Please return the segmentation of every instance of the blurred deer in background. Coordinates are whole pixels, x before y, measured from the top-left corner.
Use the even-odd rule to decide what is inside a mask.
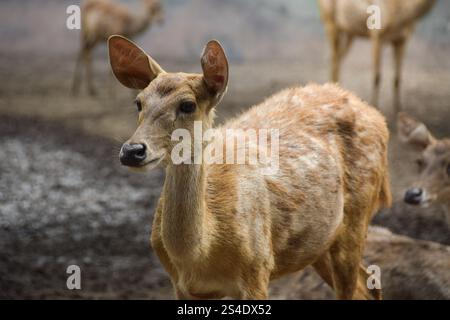
[[[450,138],[437,139],[432,135],[424,124],[417,121],[404,113],[400,113],[398,119],[398,124],[399,135],[402,140],[416,147],[421,151],[421,155],[417,162],[420,172],[420,176],[417,182],[410,188],[406,192],[404,198],[405,202],[412,205],[420,205],[425,207],[433,203],[441,204],[445,208],[447,215],[447,220],[450,228]]]
[[[92,53],[94,48],[101,43],[105,43],[109,37],[114,34],[118,34],[130,37],[135,36],[143,32],[149,27],[152,22],[163,23],[163,17],[162,6],[159,0],[142,0],[143,9],[141,14],[135,15],[126,7],[112,0],[86,0],[82,2],[81,13],[81,21],[82,21],[80,50],[77,58],[72,87],[72,94],[77,94],[79,90],[82,65],[84,65],[86,70],[86,81],[88,90],[91,95],[95,95],[96,92],[92,82]]]
[[[401,110],[400,93],[401,75],[406,43],[411,35],[418,20],[430,11],[436,0],[368,0],[364,1],[358,0],[318,0],[322,19],[324,23],[331,50],[331,80],[335,82],[339,81],[340,66],[344,57],[350,48],[354,37],[362,37],[369,38],[372,44],[373,66],[373,81],[372,104],[377,107],[381,77],[381,65],[382,45],[387,42],[391,43],[394,53],[394,79],[393,86],[395,115]],[[380,7],[381,29],[368,29],[367,22],[369,16],[368,9],[371,4]]]
[[[226,91],[228,80],[228,61],[220,44],[215,40],[208,42],[201,56],[202,74],[166,73],[156,62],[134,43],[120,36],[112,36],[109,41],[109,54],[113,73],[124,86],[141,90],[136,99],[139,116],[137,131],[121,148],[120,159],[123,165],[149,170],[159,165],[165,168],[166,175],[163,190],[155,213],[151,239],[152,246],[170,276],[178,298],[183,299],[230,297],[244,299],[267,299],[269,281],[312,264],[317,272],[334,290],[339,299],[381,298],[381,289],[368,290],[366,269],[361,262],[369,221],[376,210],[390,205],[391,199],[389,184],[387,154],[388,132],[383,115],[352,94],[334,85],[312,85],[284,90],[218,128],[214,132],[258,130],[262,128],[277,128],[280,139],[269,143],[279,143],[279,169],[269,174],[262,174],[263,164],[226,164],[222,162],[193,164],[185,163],[175,164],[171,156],[178,143],[171,136],[174,130],[182,129],[194,137],[195,121],[201,121],[203,131],[212,128],[215,109]],[[221,151],[226,142],[215,136],[207,145]],[[254,153],[255,144],[246,144],[248,154]],[[206,144],[201,143],[200,148],[206,153]]]

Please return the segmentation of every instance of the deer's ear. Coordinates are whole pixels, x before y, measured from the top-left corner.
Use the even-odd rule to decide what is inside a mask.
[[[116,78],[125,86],[132,89],[145,89],[153,79],[160,73],[164,72],[160,66],[149,56],[144,51],[131,41],[121,36],[113,35],[108,40],[109,57],[112,70]]]
[[[397,117],[397,127],[399,136],[401,141],[412,145],[421,149],[425,149],[429,145],[435,143],[436,140],[423,123],[417,121],[403,112],[400,112]]]
[[[224,51],[222,47],[219,42],[215,40],[212,40],[208,42],[203,50],[201,58],[201,64],[203,72],[203,77],[206,84],[209,90],[220,98],[226,90],[228,82],[228,62]]]

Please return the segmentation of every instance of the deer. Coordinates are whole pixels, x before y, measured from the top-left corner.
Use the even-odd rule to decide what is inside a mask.
[[[450,300],[450,246],[429,241],[419,240],[394,233],[383,227],[370,225],[364,259],[372,266],[379,266],[381,274],[381,285],[383,292],[383,299],[392,300]],[[330,289],[322,285],[321,279],[316,276],[310,267],[303,271],[276,281],[271,286],[271,293],[278,299],[333,299],[333,294]]]
[[[369,39],[372,46],[373,71],[371,104],[375,106],[379,105],[378,101],[381,79],[381,66],[382,48],[385,43],[390,43],[393,49],[394,72],[393,91],[393,102],[395,115],[402,110],[400,95],[401,77],[407,42],[413,33],[417,22],[429,12],[435,3],[435,0],[412,0],[408,1],[400,0],[318,0],[321,16],[325,29],[331,51],[330,60],[330,79],[334,82],[339,82],[340,65],[351,47],[354,38],[359,37]],[[367,22],[371,11],[367,9],[372,5],[378,6],[380,15],[380,28],[369,29]]]
[[[162,6],[159,0],[142,0],[142,13],[137,15],[133,13],[126,7],[112,0],[83,0],[81,8],[81,40],[79,52],[77,57],[71,91],[74,96],[79,92],[82,68],[84,64],[86,74],[85,74],[88,91],[91,96],[97,95],[92,82],[92,52],[100,43],[106,43],[110,35],[119,34],[129,37],[137,36],[149,28],[152,22],[163,23],[163,15]]]
[[[406,190],[404,197],[404,202],[410,205],[419,206],[426,208],[433,204],[440,205],[445,211],[449,228],[450,226],[450,138],[438,139],[431,133],[425,124],[403,112],[399,114],[397,121],[398,131],[400,140],[412,146],[420,152],[420,156],[416,161],[419,171],[419,178],[411,187]]]
[[[313,84],[283,90],[220,126],[214,127],[215,112],[228,87],[229,65],[224,49],[217,40],[208,41],[201,54],[201,73],[166,72],[156,61],[136,44],[122,36],[114,35],[108,41],[110,63],[114,75],[123,86],[138,91],[135,103],[139,113],[136,131],[121,147],[119,158],[122,165],[144,172],[159,167],[165,170],[165,180],[154,216],[150,244],[171,279],[176,299],[217,299],[227,297],[238,299],[267,299],[269,281],[297,271],[309,265],[331,286],[339,299],[381,299],[381,289],[369,290],[366,285],[368,275],[361,261],[369,222],[374,212],[391,204],[387,155],[389,135],[385,119],[378,111],[336,84]],[[191,153],[180,163],[175,163],[173,153],[180,142],[172,137],[175,130],[185,130],[190,134],[185,136],[190,145],[201,149],[204,155],[215,144],[220,151],[224,144],[220,134],[213,135],[208,143],[193,141],[195,125],[199,121],[203,129],[219,133],[228,130],[244,131],[250,129],[277,128],[279,139],[271,139],[266,145],[278,143],[279,169],[264,171],[266,163],[195,162]],[[248,154],[259,145],[247,143]]]

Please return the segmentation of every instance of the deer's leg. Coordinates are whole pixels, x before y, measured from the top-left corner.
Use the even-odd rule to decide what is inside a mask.
[[[359,273],[359,275],[357,287],[354,298],[356,299],[375,300],[381,300],[382,298],[382,293],[381,289],[369,289],[367,285],[367,282],[369,275],[366,271],[366,269],[363,264],[360,264]]]
[[[369,299],[381,300],[381,290],[373,289],[375,290],[369,290],[367,287],[367,281],[368,275],[365,270],[364,266],[360,264],[358,277],[355,292],[352,297],[352,299],[362,299],[371,300]],[[330,287],[336,291],[335,286],[334,269],[331,261],[331,257],[329,252],[327,252],[314,263],[313,266],[315,270],[320,276]]]
[[[345,43],[341,46],[339,56],[339,62],[342,63],[342,61],[349,51],[353,42],[353,36],[348,33],[342,33],[342,36],[345,36]]]
[[[248,288],[243,292],[241,294],[239,298],[241,300],[267,300],[268,298],[268,289],[266,285],[266,287],[258,286],[259,287],[254,287]]]
[[[358,244],[355,248],[355,243],[344,234],[337,239],[330,249],[332,271],[333,275],[333,286],[337,299],[353,299],[357,285],[359,273],[359,266],[361,255],[358,251]]]
[[[371,300],[369,299],[381,300],[381,290],[376,289],[370,290],[367,287],[367,281],[368,275],[365,270],[364,266],[361,263],[359,267],[359,273],[356,288],[352,298],[355,299],[362,299]],[[331,259],[331,256],[329,252],[327,252],[317,260],[313,265],[314,269],[320,276],[332,289],[336,290],[335,287],[334,271]]]
[[[268,290],[270,275],[270,273],[265,271],[266,270],[262,270],[258,272],[252,272],[247,274],[247,278],[244,281],[240,294],[239,299],[250,300],[264,300],[268,299]]]
[[[332,34],[331,42],[332,50],[332,64],[331,79],[334,83],[339,81],[340,67],[340,39],[339,34],[337,31],[333,31]]]
[[[175,288],[175,296],[177,300],[194,300],[191,296],[184,294],[183,291],[176,287]]]
[[[86,75],[87,87],[90,95],[92,96],[96,95],[96,91],[93,85],[92,80],[93,82],[92,65],[92,52],[93,46],[89,46],[85,51],[84,59],[85,61],[86,71]]]
[[[379,92],[381,79],[381,54],[382,44],[381,39],[379,34],[375,33],[375,34],[371,35],[373,49],[373,81],[372,102],[373,106],[378,107]]]
[[[340,53],[340,36],[339,32],[336,27],[333,23],[326,23],[325,28],[330,48],[330,59],[331,69],[330,78],[332,82],[339,82]]]
[[[344,227],[339,233],[329,250],[332,271],[333,287],[338,299],[377,299],[381,298],[381,291],[373,290],[369,290],[367,286],[368,275],[361,263],[367,234],[368,225],[374,209],[373,204],[362,208],[357,206],[354,208],[348,208],[344,214]]]
[[[401,80],[401,75],[403,62],[406,43],[406,39],[402,38],[392,42],[394,53],[395,72],[394,79],[394,105],[395,115],[397,115],[401,110],[400,92]]]
[[[332,266],[330,253],[327,251],[313,263],[312,267],[313,266],[315,270],[319,275],[330,287],[334,289],[334,285],[333,268]]]
[[[75,67],[73,79],[72,83],[71,94],[73,95],[77,95],[79,91],[80,83],[80,78],[82,70],[81,65],[81,64],[83,60],[84,52],[83,53],[84,49],[83,46],[82,46],[78,54]]]
[[[329,251],[333,277],[333,287],[338,299],[368,299],[374,297],[367,287],[367,275],[364,268],[361,266],[361,262],[367,233],[368,223],[372,214],[372,207],[360,209],[355,208],[345,213],[344,220],[344,227],[337,236]]]

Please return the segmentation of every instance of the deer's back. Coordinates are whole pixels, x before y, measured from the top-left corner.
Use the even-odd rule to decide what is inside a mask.
[[[380,10],[382,29],[387,31],[385,37],[392,39],[402,36],[405,32],[410,32],[409,28],[415,23],[416,19],[424,15],[428,12],[432,5],[422,10],[418,9],[414,2],[398,0],[384,0],[380,1],[370,0],[366,1],[356,0],[319,0],[319,5],[321,10],[322,18],[326,21],[332,22],[339,29],[354,35],[365,37],[370,36],[370,31],[367,27],[367,21],[369,17],[373,12],[368,13],[368,7],[375,4]]]
[[[124,25],[130,22],[130,11],[123,5],[114,1],[104,0],[89,0],[84,2],[82,10],[83,12],[82,18],[83,26],[82,30],[83,30],[84,37],[87,37],[86,41],[91,42],[95,42],[101,40],[106,41],[111,34],[121,34],[124,29]]]
[[[279,150],[281,175],[287,166],[298,172],[303,171],[318,172],[317,178],[326,180],[329,172],[338,171],[340,179],[345,191],[349,196],[375,184],[386,174],[387,166],[387,147],[389,135],[384,117],[376,110],[351,93],[333,84],[317,85],[313,84],[308,86],[288,89],[274,95],[237,118],[227,123],[225,127],[246,129],[253,128],[273,128],[279,130]]]
[[[233,119],[225,124],[223,128],[255,129],[266,128],[279,130],[280,152],[280,158],[294,158],[305,153],[300,147],[308,146],[321,145],[327,153],[339,160],[343,160],[343,164],[354,169],[361,167],[371,167],[385,154],[389,134],[384,117],[375,109],[351,93],[333,84],[318,85],[312,84],[303,87],[297,87],[284,90],[270,97],[260,104],[255,106],[237,118]]]
[[[344,217],[370,205],[368,201],[377,202],[387,174],[387,151],[388,133],[384,119],[380,113],[350,93],[332,84],[321,86],[317,85],[288,89],[274,95],[237,118],[225,123],[224,128],[255,129],[263,128],[279,130],[279,171],[270,174],[262,175],[257,166],[215,165],[210,167],[208,175],[208,207],[220,217],[219,222],[224,224],[217,229],[228,235],[238,233],[237,239],[247,239],[233,245],[246,247],[245,252],[273,251],[275,269],[273,277],[294,271],[312,262],[333,237]],[[254,227],[258,227],[258,232],[249,231]],[[243,229],[246,224],[250,229]],[[261,234],[267,236],[263,240]]]

